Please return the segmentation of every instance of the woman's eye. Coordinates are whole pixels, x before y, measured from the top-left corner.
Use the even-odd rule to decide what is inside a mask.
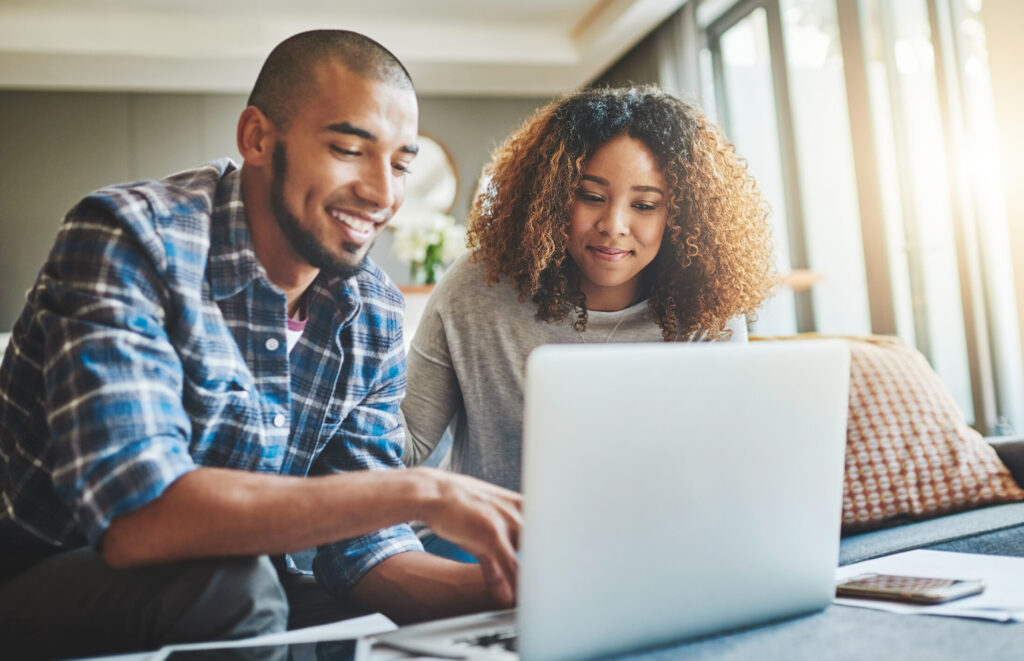
[[[597,194],[584,191],[578,191],[577,196],[582,200],[590,202],[603,202],[603,197]]]
[[[657,204],[648,202],[636,202],[633,207],[641,211],[652,211],[657,208]]]

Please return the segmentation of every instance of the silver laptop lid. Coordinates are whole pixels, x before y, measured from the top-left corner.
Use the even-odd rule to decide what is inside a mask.
[[[537,349],[528,360],[524,428],[524,521],[519,601],[520,654],[527,660],[577,658],[636,649],[823,608],[832,600],[838,554],[850,355],[844,342],[815,340],[746,344],[547,346]]]

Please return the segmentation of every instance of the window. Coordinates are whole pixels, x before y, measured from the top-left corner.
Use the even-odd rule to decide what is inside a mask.
[[[770,219],[776,241],[776,268],[783,273],[790,271],[792,267],[783,174],[781,170],[782,150],[777,129],[776,100],[770,58],[766,10],[757,8],[722,32],[720,40],[721,80],[727,111],[727,130],[732,140],[743,148],[741,152],[772,209]],[[792,292],[783,290],[766,304],[754,326],[760,334],[790,334],[797,331],[795,300]]]
[[[702,85],[714,88],[714,107],[721,125],[746,159],[772,207],[780,271],[808,268],[824,277],[810,292],[785,291],[768,303],[753,332],[767,334],[813,331],[832,334],[896,333],[925,354],[967,416],[983,433],[1024,431],[1024,381],[1014,300],[1006,212],[1003,207],[983,25],[978,16],[982,0],[744,0],[718,3],[701,18],[707,42]]]
[[[926,0],[863,0],[870,45],[867,63],[878,153],[896,179],[882,191],[887,198],[885,223],[890,230],[890,270],[904,294],[897,299],[897,332],[924,353],[945,382],[970,421],[974,418],[970,373],[968,367],[959,271],[947,170],[947,158],[939,98],[936,63]]]
[[[809,268],[824,277],[812,290],[816,330],[823,333],[846,334],[868,334],[871,330],[858,203],[855,182],[842,52],[834,0],[782,0],[782,33],[792,107],[800,193],[806,234]]]

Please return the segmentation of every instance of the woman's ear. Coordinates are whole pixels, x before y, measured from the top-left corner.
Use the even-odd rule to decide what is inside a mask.
[[[275,127],[269,118],[260,110],[254,106],[249,106],[244,109],[239,118],[236,137],[238,150],[245,162],[255,166],[262,166],[268,164],[271,156],[275,139]]]

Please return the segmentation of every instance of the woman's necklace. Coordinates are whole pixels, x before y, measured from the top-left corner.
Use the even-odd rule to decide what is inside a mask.
[[[608,343],[626,318],[626,315],[623,315],[611,330],[607,336],[604,340],[604,343]],[[579,338],[582,343],[588,343],[583,333],[577,329],[576,331]]]

